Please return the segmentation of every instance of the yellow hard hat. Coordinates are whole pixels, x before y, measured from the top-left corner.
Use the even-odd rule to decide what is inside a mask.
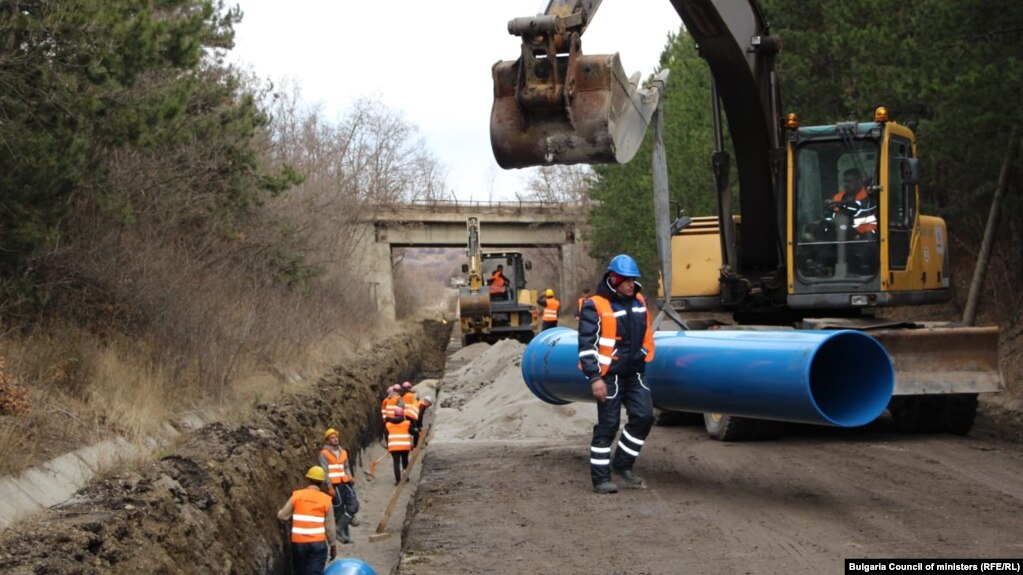
[[[554,290],[549,288],[545,291],[545,296],[548,297],[553,297],[554,295]]]
[[[315,481],[322,482],[326,480],[326,474],[323,468],[319,466],[313,466],[306,472],[306,477]]]
[[[325,431],[324,435],[324,439],[327,440],[332,435],[340,435],[338,430],[334,428],[330,428]]]

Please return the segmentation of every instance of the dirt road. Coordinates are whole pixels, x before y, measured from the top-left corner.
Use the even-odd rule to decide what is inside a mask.
[[[608,574],[802,574],[843,573],[846,558],[1021,558],[1023,550],[1023,445],[986,434],[983,417],[971,437],[900,434],[884,419],[858,431],[791,425],[782,440],[756,443],[726,443],[709,440],[701,427],[655,427],[636,467],[650,488],[600,496],[589,489],[587,446],[595,408],[588,403],[555,408],[534,399],[524,408],[521,394],[510,387],[514,374],[489,379],[476,373],[465,379],[479,379],[489,387],[458,386],[458,373],[447,400],[452,407],[437,412],[437,434],[427,448],[413,516],[406,531],[398,573],[406,575],[507,573]],[[489,405],[490,424],[464,425],[483,418],[483,406]],[[474,398],[489,391],[495,396],[479,404]],[[518,427],[506,425],[517,410]],[[505,412],[500,397],[515,407]]]

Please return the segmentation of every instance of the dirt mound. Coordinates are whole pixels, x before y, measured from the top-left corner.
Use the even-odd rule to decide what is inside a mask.
[[[426,320],[411,331],[380,342],[371,357],[335,369],[307,391],[289,396],[277,403],[258,406],[250,420],[239,426],[212,424],[190,434],[160,460],[108,476],[91,484],[68,503],[22,522],[0,535],[0,573],[27,574],[161,573],[171,575],[202,573],[280,573],[282,553],[276,511],[292,487],[301,486],[303,472],[314,460],[324,427],[337,426],[356,461],[361,458],[362,448],[380,437],[379,402],[382,388],[396,381],[415,378],[422,370],[442,366],[451,324]]]
[[[461,355],[472,359],[471,363],[448,374],[441,388],[441,411],[437,414],[445,423],[436,430],[433,441],[481,440],[534,441],[553,436],[590,435],[595,417],[595,408],[591,404],[579,403],[557,406],[542,402],[527,389],[521,374],[521,361],[524,345],[514,340],[502,340],[492,345],[474,344],[453,355],[452,360]]]

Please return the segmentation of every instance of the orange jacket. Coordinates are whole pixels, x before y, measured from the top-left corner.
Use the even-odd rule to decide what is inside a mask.
[[[325,519],[329,510],[331,509],[332,501],[330,496],[317,489],[306,488],[293,491],[291,502],[293,506],[291,543],[303,543],[326,542],[327,538],[325,526]]]

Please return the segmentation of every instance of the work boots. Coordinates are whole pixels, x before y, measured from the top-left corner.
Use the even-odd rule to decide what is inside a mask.
[[[594,485],[594,492],[601,494],[610,494],[618,492],[618,488],[613,482],[609,481],[604,481]]]
[[[624,483],[626,487],[636,489],[643,489],[647,487],[645,481],[633,472],[632,468],[620,469],[616,469],[612,467],[612,472],[620,477]]]

